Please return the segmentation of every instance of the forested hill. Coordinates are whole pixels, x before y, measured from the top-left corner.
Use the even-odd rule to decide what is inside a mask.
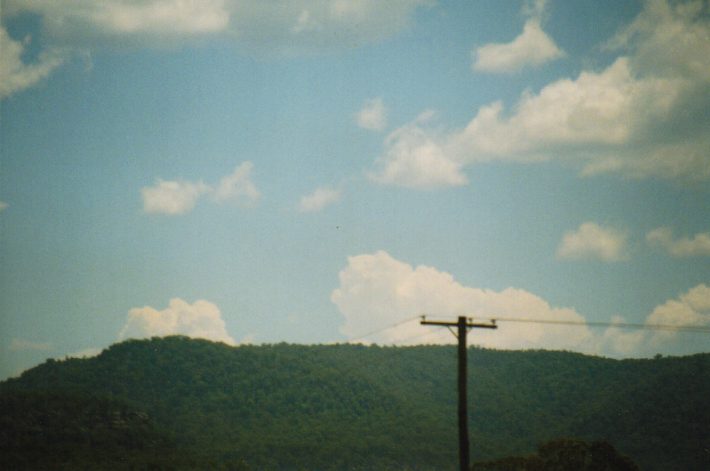
[[[48,434],[46,416],[64,417],[58,410],[97,410],[100,416],[121,418],[122,429],[116,432],[115,419],[108,419],[102,433],[113,429],[132,451],[125,429],[135,422],[143,444],[140,453],[157,456],[175,450],[170,467],[209,462],[211,468],[238,469],[457,469],[456,393],[456,353],[452,346],[387,347],[346,345],[306,346],[284,344],[234,347],[181,337],[122,342],[89,359],[50,360],[0,385],[0,405],[3,409],[5,435],[27,437],[23,445],[2,443],[0,452],[15,459]],[[534,351],[496,351],[471,348],[469,352],[470,427],[472,462],[532,453],[538,444],[561,436],[607,441],[646,470],[710,470],[710,354],[673,358],[619,361],[564,352]],[[80,420],[82,413],[65,414],[76,429],[94,435]]]

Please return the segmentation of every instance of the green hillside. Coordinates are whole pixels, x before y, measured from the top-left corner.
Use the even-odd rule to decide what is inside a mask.
[[[134,456],[161,456],[161,449],[176,449],[182,452],[155,466],[189,469],[197,463],[211,463],[210,467],[264,469],[456,469],[457,457],[455,349],[449,346],[389,347],[345,345],[305,346],[284,344],[234,347],[180,336],[115,344],[96,358],[49,361],[0,384],[3,405],[12,397],[21,397],[16,408],[48,414],[52,408],[37,395],[61,395],[77,410],[94,407],[96,400],[124,409],[126,417],[142,417],[135,426],[143,451],[125,437],[123,451]],[[710,470],[710,353],[688,357],[619,361],[564,352],[530,351],[525,353],[474,349],[469,350],[470,427],[472,462],[533,453],[541,443],[562,437],[607,441],[646,470]],[[32,428],[7,417],[2,424],[7,429],[24,426],[24,434],[31,434]],[[2,454],[19,453],[8,445]]]

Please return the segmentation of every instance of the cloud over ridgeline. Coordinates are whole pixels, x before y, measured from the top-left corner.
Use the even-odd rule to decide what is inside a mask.
[[[175,335],[182,335],[195,338],[200,338],[234,345],[235,341],[227,332],[220,310],[215,304],[204,300],[199,300],[192,304],[178,298],[170,300],[168,307],[162,310],[157,310],[149,306],[131,309],[128,314],[126,322],[119,334],[119,340],[133,338],[137,339]]]
[[[552,307],[543,299],[527,291],[513,288],[497,291],[465,286],[457,282],[451,274],[426,266],[415,267],[394,258],[384,251],[350,257],[347,266],[339,273],[340,285],[331,295],[331,299],[339,309],[345,321],[340,331],[347,337],[352,337],[423,314],[448,317],[462,315],[487,317],[523,317],[581,322],[585,319],[572,309]],[[538,348],[544,345],[548,348],[575,348],[592,340],[589,329],[530,324],[493,332],[477,332],[475,344],[500,348]],[[442,337],[435,330],[429,333],[416,322],[410,322],[368,338],[373,342],[399,343],[424,343],[447,343],[451,341],[450,336]]]
[[[706,111],[710,104],[710,20],[699,3],[674,3],[658,0],[646,3],[638,18],[609,42],[609,49],[625,53],[603,70],[585,70],[573,78],[559,79],[544,86],[537,92],[526,91],[509,111],[500,100],[482,106],[466,125],[458,129],[443,129],[419,118],[391,132],[385,141],[383,153],[375,162],[374,180],[382,183],[413,187],[430,188],[435,181],[439,187],[459,185],[465,180],[464,168],[492,161],[519,162],[561,161],[577,166],[585,176],[607,173],[615,173],[637,178],[659,177],[669,179],[703,181],[710,179],[710,116]]]
[[[615,356],[648,356],[658,353],[687,354],[706,350],[701,337],[666,329],[662,331],[648,330],[629,330],[623,327],[626,321],[619,315],[612,319],[613,326],[597,331],[585,325],[586,317],[570,308],[554,307],[541,297],[522,289],[512,288],[496,291],[462,285],[450,274],[428,266],[414,266],[398,260],[383,251],[350,257],[339,275],[340,286],[332,292],[331,299],[345,319],[340,331],[347,337],[359,339],[362,334],[377,331],[365,340],[380,343],[414,344],[431,343],[451,343],[450,333],[433,330],[428,331],[413,318],[419,315],[452,317],[462,315],[484,319],[499,318],[499,329],[492,331],[485,329],[476,332],[474,343],[485,347],[505,349],[560,349]],[[702,284],[657,307],[643,321],[650,329],[657,325],[710,327],[710,287]],[[577,326],[536,323],[503,322],[505,318],[581,323]]]
[[[237,166],[232,173],[222,178],[215,187],[206,184],[201,181],[193,182],[183,180],[169,181],[158,179],[153,186],[145,187],[141,190],[144,212],[154,214],[181,215],[191,211],[202,196],[211,195],[216,203],[226,203],[230,202],[240,206],[252,206],[260,197],[260,193],[251,179],[253,164],[248,161]]]

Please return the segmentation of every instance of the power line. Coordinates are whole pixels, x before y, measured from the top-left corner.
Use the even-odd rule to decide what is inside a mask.
[[[617,323],[613,322],[575,321],[571,321],[544,319],[514,318],[489,318],[484,320],[491,322],[506,322],[525,323],[548,324],[595,327],[612,327],[630,329],[683,332],[710,333],[710,327],[697,325],[682,325],[660,324]]]
[[[551,319],[516,318],[508,317],[467,317],[471,321],[496,322],[531,323],[540,324],[551,324],[587,327],[613,327],[630,329],[684,332],[710,333],[710,326],[682,324],[681,325],[665,324],[648,324],[616,322],[575,321]],[[445,317],[427,315],[427,318],[436,319],[445,319]]]
[[[627,323],[613,322],[579,321],[573,321],[549,319],[516,318],[508,317],[492,317],[488,318],[474,317],[468,317],[468,321],[482,321],[490,323],[506,322],[515,323],[541,324],[554,325],[563,325],[575,327],[611,327],[615,328],[658,331],[684,332],[695,333],[710,333],[710,326],[690,325],[654,324]],[[382,327],[368,332],[358,336],[347,339],[348,344],[360,341],[372,336],[403,325],[421,317],[422,316],[414,316]],[[391,344],[401,344],[408,341],[428,335],[428,333],[414,335],[406,338],[393,340]],[[443,318],[436,316],[426,316],[430,319]]]
[[[371,336],[385,331],[391,329],[420,318],[420,316],[415,316],[400,321],[369,332],[354,338],[349,338],[347,342],[356,342],[364,339]]]

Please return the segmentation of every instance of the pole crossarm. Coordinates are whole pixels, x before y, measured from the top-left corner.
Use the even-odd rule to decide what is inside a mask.
[[[424,316],[420,322],[421,326],[422,325],[446,326],[447,327],[455,327],[459,326],[459,322],[433,321],[429,321]],[[468,328],[480,328],[497,329],[498,327],[495,322],[495,320],[492,320],[491,323],[476,323],[467,321],[464,325]]]

